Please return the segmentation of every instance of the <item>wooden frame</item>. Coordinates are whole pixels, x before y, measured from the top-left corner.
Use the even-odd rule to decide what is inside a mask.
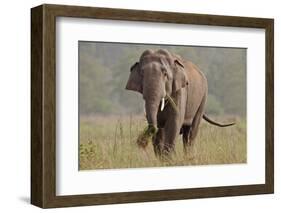
[[[74,206],[140,202],[214,197],[273,193],[274,189],[274,19],[269,19],[225,16],[190,14],[147,11],[118,9],[84,7],[56,5],[42,5],[31,9],[31,203],[37,206],[44,208]],[[81,195],[57,196],[56,193],[56,124],[56,86],[55,82],[56,72],[55,66],[56,62],[56,43],[55,39],[56,31],[56,16],[104,19],[136,21],[159,22],[204,25],[261,28],[265,29],[266,33],[266,136],[265,140],[266,144],[266,169],[266,184],[236,186],[200,188],[134,192]]]

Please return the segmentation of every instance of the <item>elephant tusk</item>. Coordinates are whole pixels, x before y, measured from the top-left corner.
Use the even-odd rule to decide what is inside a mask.
[[[165,105],[165,101],[163,97],[161,101],[161,106],[160,110],[163,111]]]

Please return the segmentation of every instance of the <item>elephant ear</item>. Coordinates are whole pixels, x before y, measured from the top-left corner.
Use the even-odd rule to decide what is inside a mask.
[[[185,67],[183,63],[179,59],[175,59],[174,62],[174,69],[173,86],[173,91],[177,92],[179,89],[184,88],[187,84],[188,86],[188,78],[186,74],[185,73]]]
[[[142,77],[139,70],[139,62],[136,62],[130,69],[130,75],[126,85],[125,89],[135,91],[141,93],[142,93]]]

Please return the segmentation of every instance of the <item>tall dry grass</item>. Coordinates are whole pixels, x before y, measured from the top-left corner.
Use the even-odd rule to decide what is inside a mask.
[[[177,138],[175,149],[176,153],[170,160],[162,161],[155,157],[152,144],[149,144],[145,150],[139,148],[136,143],[137,138],[146,126],[146,121],[143,116],[130,116],[122,117],[112,116],[110,117],[89,117],[80,119],[80,147],[79,166],[80,170],[103,169],[126,168],[154,167],[169,166],[199,165],[218,164],[223,164],[246,163],[247,158],[246,129],[246,121],[241,119],[236,119],[236,125],[231,127],[223,128],[213,126],[205,122],[201,123],[200,129],[194,145],[185,156],[180,134]]]

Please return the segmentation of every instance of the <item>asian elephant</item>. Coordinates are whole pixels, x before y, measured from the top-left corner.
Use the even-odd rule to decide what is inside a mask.
[[[204,113],[208,90],[207,79],[197,66],[191,62],[183,59],[179,56],[171,53],[167,50],[161,49],[155,51],[150,49],[144,51],[140,57],[139,61],[134,64],[130,70],[130,75],[126,87],[127,90],[132,90],[141,93],[145,102],[146,117],[148,124],[148,128],[157,133],[153,136],[153,143],[154,151],[157,156],[165,155],[174,151],[175,141],[177,134],[182,134],[184,151],[186,152],[188,146],[192,145],[195,138],[198,132],[199,125],[202,118],[214,125],[221,127],[233,125],[235,123],[223,124],[217,123],[209,118]]]

